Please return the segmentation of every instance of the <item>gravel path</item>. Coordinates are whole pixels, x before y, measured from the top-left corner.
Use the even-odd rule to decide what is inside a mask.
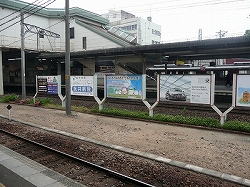
[[[182,127],[156,123],[138,121],[125,119],[108,117],[81,113],[72,112],[73,116],[67,116],[65,111],[18,105],[12,105],[11,114],[11,118],[33,123],[51,128],[65,131],[101,141],[154,154],[175,160],[180,161],[234,175],[244,178],[250,179],[250,136],[199,129]],[[5,104],[0,103],[0,111],[2,115],[8,116],[8,112]]]

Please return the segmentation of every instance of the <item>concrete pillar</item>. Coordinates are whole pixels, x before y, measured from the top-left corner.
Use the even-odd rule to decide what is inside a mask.
[[[3,65],[2,50],[0,50],[0,95],[4,95],[3,80],[3,66],[1,65]]]
[[[83,71],[83,75],[86,76],[93,76],[95,73],[95,59],[82,59],[84,60],[80,60],[78,61],[84,65]]]
[[[62,77],[61,64],[59,61],[57,64],[57,75],[61,75]]]

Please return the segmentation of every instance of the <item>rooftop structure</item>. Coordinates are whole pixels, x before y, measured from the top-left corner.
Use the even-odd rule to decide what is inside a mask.
[[[105,18],[110,20],[110,25],[114,27],[119,28],[129,33],[134,34],[137,38],[137,43],[141,45],[160,44],[161,42],[161,26],[157,24],[152,22],[152,17],[147,17],[147,20],[144,19],[122,10],[117,11],[113,10],[111,10],[107,13],[101,15]]]

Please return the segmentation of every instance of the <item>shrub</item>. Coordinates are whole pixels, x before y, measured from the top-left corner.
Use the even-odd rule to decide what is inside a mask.
[[[20,104],[25,104],[26,100],[22,100],[21,99]]]
[[[51,104],[51,99],[49,98],[39,98],[35,100],[35,106],[46,105]],[[32,102],[33,104],[33,99]]]
[[[45,98],[38,100],[42,103],[40,104],[43,105],[51,104],[51,99],[49,98]]]
[[[45,105],[51,104],[51,99],[49,98],[44,98],[40,99],[42,98],[35,99],[35,103],[34,103],[34,99],[33,98],[31,99],[26,98],[28,99],[25,100],[21,100],[20,103],[23,104],[33,104],[36,106]]]
[[[36,101],[34,105],[36,106],[40,106],[41,104],[40,100],[39,102],[38,100],[37,103]]]
[[[237,121],[228,121],[221,127],[224,129],[237,131],[246,132],[250,132],[250,123]]]
[[[149,116],[148,112],[134,111],[118,108],[110,108],[112,107],[103,108],[100,112],[98,106],[95,106],[90,109],[84,107],[72,106],[73,109],[77,111],[84,112],[88,112],[101,113],[103,114],[119,116],[135,118],[140,119],[149,119],[157,121],[177,123],[187,124],[191,125],[208,127],[217,128],[221,128],[229,130],[245,132],[249,132],[250,134],[250,123],[237,121],[229,121],[225,122],[225,124],[221,126],[219,120],[212,118],[206,118],[194,116],[172,115],[160,114],[156,114],[152,117]],[[37,98],[35,104],[33,99],[34,98],[31,99],[21,100],[20,103],[25,104],[25,103],[30,104],[34,104],[34,106],[46,105],[50,107],[52,106],[50,98]],[[0,101],[2,102],[6,102],[15,101],[18,99],[18,95],[12,94],[6,94]],[[63,107],[59,106],[57,107],[61,108]],[[184,109],[184,113],[185,111],[187,109]]]
[[[149,118],[148,113],[144,112],[136,111],[132,111],[125,109],[109,108],[105,108],[99,112],[102,113],[110,115],[122,116],[127,117],[138,118],[147,119]]]
[[[14,102],[12,101],[17,101],[19,96],[15,94],[6,94],[8,95],[4,95],[1,99],[0,102],[5,103]]]
[[[177,116],[172,115],[158,114],[156,114],[152,117],[151,118],[147,112],[136,111],[132,111],[125,109],[110,108],[106,108],[100,111],[100,113],[104,113],[104,114],[120,116],[136,118],[147,119],[152,119],[152,120],[168,122],[177,123],[187,124],[199,126],[203,126],[219,128],[220,126],[220,124],[218,120],[212,118],[192,117],[188,117],[180,115],[175,115]]]
[[[20,100],[20,104],[33,104],[34,103],[33,99],[26,98],[25,100]]]

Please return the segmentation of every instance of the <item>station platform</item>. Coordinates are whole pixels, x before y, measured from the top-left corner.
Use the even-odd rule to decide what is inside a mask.
[[[83,187],[85,186],[70,179],[38,163],[9,149],[1,145],[0,146],[0,187]]]
[[[232,88],[234,87],[230,86],[218,85],[215,85],[215,94],[231,95],[232,95]]]

